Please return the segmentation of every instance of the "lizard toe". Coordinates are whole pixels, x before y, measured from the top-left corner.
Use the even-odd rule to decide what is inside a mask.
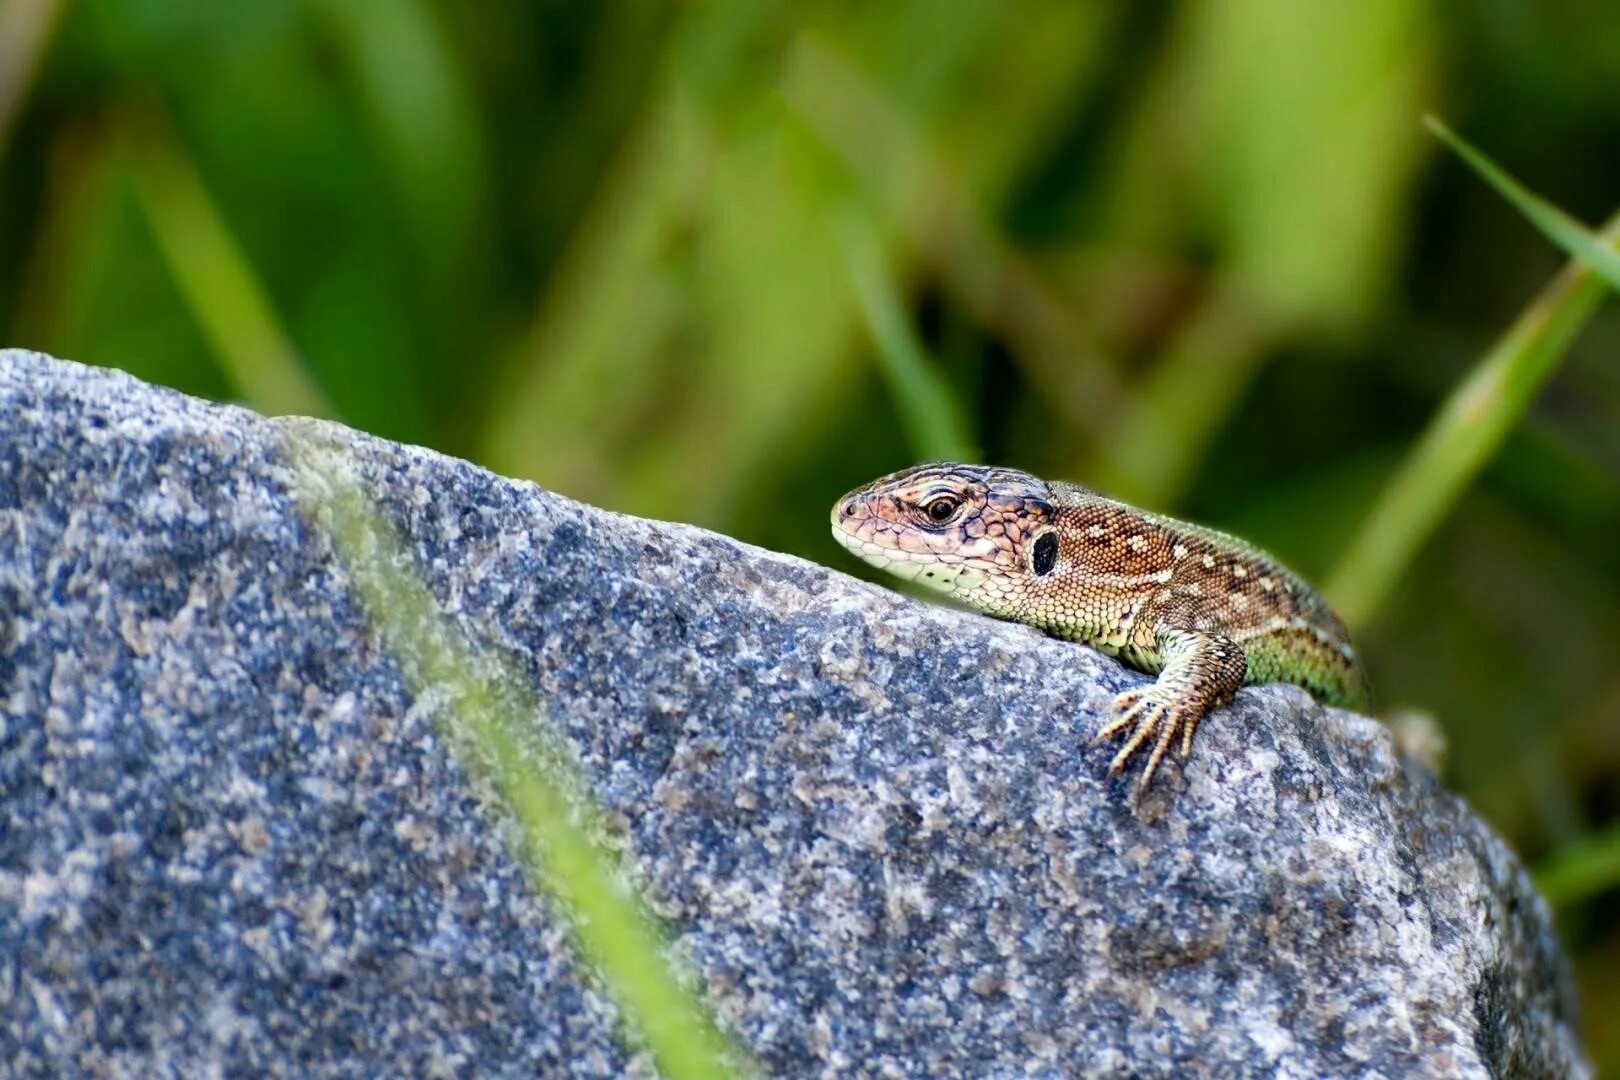
[[[1131,728],[1131,734],[1112,761],[1109,770],[1109,777],[1117,775],[1147,740],[1152,737],[1164,722],[1166,710],[1162,704],[1151,700],[1145,700],[1134,705],[1115,721],[1110,727]]]
[[[1156,768],[1173,742],[1178,729],[1185,727],[1185,722],[1179,710],[1166,710],[1159,725],[1159,735],[1138,784],[1139,792],[1144,793],[1148,790]]]
[[[1112,704],[1113,719],[1097,731],[1092,740],[1093,745],[1116,737],[1139,723],[1141,706],[1148,700],[1151,686],[1124,691],[1114,697]]]
[[[1126,690],[1116,695],[1112,703],[1113,710],[1116,714],[1124,712],[1134,706],[1147,696],[1151,688],[1149,685]]]
[[[1182,737],[1180,751],[1180,756],[1183,761],[1189,760],[1191,755],[1193,736],[1201,717],[1196,714],[1187,717],[1182,726]]]

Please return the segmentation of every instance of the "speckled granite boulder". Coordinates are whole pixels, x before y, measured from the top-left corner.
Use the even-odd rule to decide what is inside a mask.
[[[1395,756],[1382,727],[1283,687],[1247,690],[1203,726],[1192,763],[1165,766],[1154,794],[1136,807],[1088,740],[1115,693],[1141,677],[1096,654],[1017,627],[914,602],[826,569],[698,530],[604,513],[442,456],[336,430],[411,551],[426,582],[458,628],[512,656],[567,735],[638,876],[728,1028],[771,1074],[1562,1075],[1582,1072],[1562,963],[1545,908],[1504,846],[1433,778]],[[468,782],[364,616],[327,539],[299,518],[275,423],[96,370],[11,351],[0,355],[0,1064],[5,1073],[619,1073],[648,1067],[618,1041],[614,1003],[583,972],[550,904],[527,888],[494,809]]]

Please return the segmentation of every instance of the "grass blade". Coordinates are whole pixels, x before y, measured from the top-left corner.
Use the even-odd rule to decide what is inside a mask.
[[[1091,328],[1081,324],[1073,308],[1027,258],[996,229],[913,118],[839,50],[807,33],[791,50],[783,81],[783,98],[793,113],[841,159],[865,201],[882,221],[896,228],[913,255],[932,264],[942,283],[965,308],[1004,339],[1028,380],[1079,435],[1100,430],[1129,395],[1112,358],[1102,351]]]
[[[62,0],[11,0],[0,6],[0,156],[2,156],[10,133],[51,40],[53,32],[66,5]]]
[[[1448,398],[1398,469],[1339,562],[1326,591],[1341,615],[1353,627],[1363,626],[1377,610],[1413,556],[1530,405],[1604,295],[1604,282],[1578,261],[1567,265],[1527,308]],[[1605,228],[1599,240],[1608,247],[1620,240],[1619,214]]]
[[[1453,132],[1432,115],[1425,120],[1428,127],[1559,248],[1572,258],[1580,260],[1620,292],[1620,252],[1594,234],[1583,224],[1556,206],[1527,189],[1481,151]]]
[[[1089,477],[1100,489],[1147,508],[1166,509],[1175,506],[1195,479],[1210,444],[1230,419],[1283,327],[1242,295],[1242,288],[1224,281],[1205,297],[1170,343],[1165,353],[1097,445]]]
[[[1579,901],[1620,885],[1620,828],[1612,828],[1605,833],[1565,846],[1548,862],[1537,868],[1532,875],[1543,897],[1556,906],[1562,906]]]
[[[886,267],[878,236],[861,213],[848,205],[837,214],[836,227],[859,306],[874,343],[880,364],[913,452],[923,460],[975,461],[978,455],[967,429],[964,411],[916,335]]]
[[[127,197],[121,165],[99,125],[85,124],[59,132],[50,149],[47,195],[39,214],[33,249],[24,259],[14,320],[9,334],[11,341],[39,346],[41,350],[64,356],[86,355],[85,331],[96,295],[103,283]]]
[[[520,826],[524,850],[518,853],[535,887],[556,896],[579,946],[635,1031],[643,1035],[662,1073],[670,1077],[726,1077],[744,1059],[724,1041],[698,999],[684,989],[662,954],[659,930],[632,893],[622,886],[610,857],[591,840],[588,789],[528,688],[527,676],[469,642],[444,618],[424,583],[408,569],[411,560],[343,454],[295,431],[286,442],[299,477],[300,497],[311,520],[328,532],[371,619],[397,660],[414,696],[442,700],[442,728],[469,771],[484,769]],[[537,740],[518,736],[516,718],[538,728],[546,751],[529,750]]]
[[[388,174],[401,190],[410,225],[437,275],[465,274],[486,182],[485,149],[473,96],[431,6],[419,0],[402,0],[373,8],[337,0],[326,0],[313,6],[326,23],[334,43],[350,67],[358,95],[392,167]]]
[[[191,161],[155,112],[125,117],[120,133],[139,206],[180,290],[202,328],[226,374],[244,402],[261,412],[273,415],[334,416],[334,411],[305,369],[245,255],[230,232]]]

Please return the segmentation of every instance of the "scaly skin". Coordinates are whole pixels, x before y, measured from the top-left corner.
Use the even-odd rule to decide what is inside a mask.
[[[1184,760],[1199,721],[1246,683],[1287,682],[1302,686],[1324,703],[1364,709],[1367,689],[1345,627],[1313,589],[1262,551],[1226,534],[1145,512],[1069,483],[1050,483],[1016,470],[939,462],[898,472],[848,493],[832,509],[832,532],[840,544],[878,568],[943,592],[986,614],[1034,626],[1056,637],[1088,644],[1158,678],[1154,684],[1116,697],[1113,717],[1096,738],[1126,737],[1109,770],[1116,775],[1139,749],[1152,746],[1139,786],[1145,791],[1162,757],[1179,736]]]

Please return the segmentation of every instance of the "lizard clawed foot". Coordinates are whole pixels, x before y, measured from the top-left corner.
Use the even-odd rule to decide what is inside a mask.
[[[1154,684],[1145,687],[1129,690],[1117,695],[1113,703],[1114,719],[1100,730],[1094,739],[1094,743],[1128,733],[1126,741],[1109,765],[1109,778],[1118,775],[1138,750],[1152,740],[1153,746],[1138,786],[1140,793],[1147,790],[1157,766],[1174,741],[1178,731],[1182,734],[1182,759],[1190,754],[1192,735],[1199,718],[1198,709]]]

